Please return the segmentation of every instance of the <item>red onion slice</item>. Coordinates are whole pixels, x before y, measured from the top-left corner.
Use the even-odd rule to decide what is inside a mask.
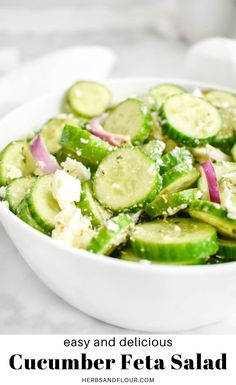
[[[30,150],[32,154],[33,157],[37,163],[42,172],[47,173],[55,173],[56,170],[60,168],[54,156],[51,155],[47,149],[43,140],[41,136],[39,134],[32,142],[30,146]]]
[[[126,136],[119,135],[110,133],[104,130],[101,125],[104,121],[108,115],[107,113],[103,113],[103,114],[97,116],[90,120],[87,126],[88,131],[95,136],[101,139],[102,140],[107,142],[113,146],[121,146],[130,142],[130,138]]]
[[[124,137],[115,135],[104,131],[105,130],[93,129],[89,129],[90,134],[91,133],[95,136],[99,138],[104,141],[105,141],[114,146],[121,146],[129,141],[126,139],[128,138]]]
[[[204,173],[206,177],[209,191],[210,199],[211,201],[216,203],[220,203],[220,196],[217,179],[214,167],[211,161],[210,160],[205,162],[200,166],[202,166]]]

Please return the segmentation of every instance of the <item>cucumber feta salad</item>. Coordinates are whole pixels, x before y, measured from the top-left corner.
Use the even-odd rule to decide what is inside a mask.
[[[0,152],[0,198],[14,214],[30,226],[60,242],[96,253],[138,263],[189,265],[229,262],[236,260],[236,95],[221,90],[187,90],[176,84],[163,84],[155,85],[144,94],[133,96],[115,103],[109,90],[105,85],[90,81],[80,81],[70,87],[64,98],[63,112],[45,122],[31,138],[24,138],[10,143]]]

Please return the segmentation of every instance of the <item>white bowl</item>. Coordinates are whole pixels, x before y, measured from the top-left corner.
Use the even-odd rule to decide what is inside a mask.
[[[20,220],[6,208],[4,204],[0,204],[0,216],[2,223],[13,242],[24,258],[34,271],[48,287],[72,305],[88,314],[101,320],[121,327],[152,332],[163,332],[192,329],[221,320],[227,316],[235,309],[236,289],[236,262],[218,265],[200,266],[182,266],[148,265],[118,260],[65,246],[35,230]],[[30,132],[39,128],[44,121],[58,113],[63,96],[62,92],[55,95],[50,95],[34,101],[19,108],[11,113],[0,122],[0,142],[2,148],[10,141],[23,137]],[[145,92],[151,87],[162,82],[175,82],[186,87],[215,87],[208,84],[201,84],[182,80],[146,78],[147,79],[122,79],[112,80],[107,82],[116,99]]]

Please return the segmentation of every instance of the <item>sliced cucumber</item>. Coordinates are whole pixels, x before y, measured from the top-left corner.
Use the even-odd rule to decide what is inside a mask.
[[[163,141],[159,140],[152,140],[142,146],[143,151],[153,159],[156,163],[160,165],[162,163],[161,158],[162,155],[165,148],[165,144]]]
[[[222,108],[235,107],[236,107],[236,95],[229,92],[218,90],[205,90],[203,93],[206,100],[214,105],[214,106]]]
[[[48,150],[51,154],[55,154],[57,152],[61,149],[60,140],[63,129],[66,124],[68,125],[79,126],[82,124],[82,121],[72,115],[70,115],[62,114],[58,116],[47,121],[41,129],[40,134],[43,138],[46,146]]]
[[[175,214],[179,211],[184,209],[191,204],[193,200],[198,199],[199,193],[199,189],[190,189],[168,195],[161,195],[159,196],[145,208],[145,211],[152,219],[159,216],[164,215],[165,217],[170,216]]]
[[[158,106],[161,107],[169,97],[176,95],[182,94],[186,92],[186,90],[181,87],[177,86],[173,84],[161,84],[151,89],[150,92],[152,96],[154,96]]]
[[[165,154],[162,158],[162,163],[160,167],[160,173],[162,174],[168,171],[175,166],[181,163],[184,163],[189,166],[192,166],[193,162],[193,157],[191,153],[186,149],[184,147],[180,148],[181,147],[175,147],[173,150],[168,153]]]
[[[97,226],[102,224],[107,220],[108,220],[111,215],[108,211],[104,209],[94,197],[93,194],[92,185],[90,181],[87,181],[82,184],[82,190],[80,198],[80,201],[75,205],[81,209],[83,215],[87,216],[91,218],[91,222],[93,226]]]
[[[231,152],[234,162],[236,162],[236,143],[235,143],[231,150]]]
[[[219,110],[223,121],[223,125],[222,128],[217,135],[213,142],[215,146],[219,148],[224,152],[230,155],[230,151],[232,147],[236,141],[236,105],[235,107],[223,108]]]
[[[18,206],[25,196],[30,186],[35,179],[36,178],[28,177],[20,177],[22,178],[15,179],[9,183],[7,187],[5,199],[7,200],[9,204],[10,210],[16,213],[17,209]]]
[[[94,167],[99,164],[103,158],[107,156],[113,149],[108,143],[94,136],[89,132],[78,127],[70,126],[66,125],[63,130],[61,138],[60,143],[63,147],[72,152],[73,152],[83,159],[87,160],[90,164],[92,163]]]
[[[116,106],[111,112],[106,119],[103,125],[104,129],[109,132],[116,134],[129,136],[133,144],[138,144],[142,143],[147,139],[149,135],[152,122],[151,114],[146,106],[137,99],[127,99]]]
[[[45,175],[37,178],[37,179],[33,184],[27,197],[27,201],[32,218],[36,221],[39,226],[49,233],[54,229],[55,225],[55,217],[61,210],[57,202],[54,198],[52,194],[52,183],[53,175],[49,174],[50,175]]]
[[[143,259],[135,255],[132,249],[130,248],[128,249],[122,250],[119,255],[119,258],[122,260],[132,262],[142,262],[143,260]],[[150,261],[147,262],[150,263]]]
[[[231,219],[228,217],[228,213],[226,209],[223,209],[220,205],[204,200],[200,200],[198,201],[194,201],[189,208],[188,211],[191,216],[211,225],[215,227],[219,233],[227,237],[236,239],[236,220]]]
[[[154,261],[162,262],[183,263],[186,261],[187,263],[196,264],[203,263],[208,256],[216,253],[218,249],[218,243],[215,229],[211,226],[189,218],[173,218],[165,221],[156,221],[137,225],[131,237],[131,242],[134,253],[142,258]]]
[[[223,238],[219,238],[219,249],[217,253],[218,256],[223,257],[224,257],[224,261],[232,261],[236,260],[236,241],[229,239]]]
[[[118,247],[118,246],[126,241],[128,236],[134,225],[133,221],[129,215],[122,213],[117,216],[111,219],[105,224],[101,226],[97,233],[91,240],[87,247],[87,250],[99,254],[108,255]]]
[[[154,161],[137,147],[129,148],[123,147],[111,153],[102,161],[97,170],[94,179],[94,189],[95,195],[99,202],[106,207],[116,212],[124,210],[132,210],[137,211],[145,205],[154,199],[158,189],[159,178],[155,163]]]
[[[182,144],[192,147],[198,146],[205,143],[211,142],[221,129],[222,127],[222,119],[217,109],[213,106],[204,100],[189,94],[180,94],[167,99],[162,108],[161,113],[163,130],[173,139]]]
[[[33,158],[30,152],[28,143],[23,141],[16,141],[11,143],[6,147],[3,150],[0,155],[0,185],[6,186],[12,179],[23,176],[27,176],[32,175],[35,170],[35,163]]]
[[[217,179],[218,183],[221,179],[221,178],[228,174],[235,173],[236,171],[236,163],[232,162],[227,162],[223,161],[221,162],[217,162],[213,164]],[[210,200],[208,185],[205,174],[202,169],[200,166],[200,168],[201,176],[198,181],[198,187],[202,193],[202,199],[205,200]]]
[[[199,173],[195,168],[191,167],[184,163],[182,163],[172,168],[164,174],[163,175],[163,188],[161,192],[162,196],[164,194],[168,194],[180,191],[186,189],[190,187],[195,183],[199,176]]]
[[[19,218],[32,227],[37,230],[41,232],[46,233],[48,233],[43,230],[33,218],[29,210],[27,198],[26,196],[21,202],[17,208],[17,209],[16,213]]]
[[[137,256],[132,249],[124,249],[119,253],[118,258],[119,258],[124,261],[140,263],[145,264],[156,264],[175,265],[195,265],[196,263],[196,259],[191,257],[191,255],[189,255],[189,259],[187,259],[176,261],[168,261],[164,260],[163,262],[154,260],[148,260]],[[203,263],[208,262],[208,258],[204,258]]]
[[[75,84],[68,90],[67,95],[67,102],[73,113],[90,118],[100,114],[106,110],[109,106],[111,102],[112,96],[109,90],[106,86],[96,82],[80,81]]]

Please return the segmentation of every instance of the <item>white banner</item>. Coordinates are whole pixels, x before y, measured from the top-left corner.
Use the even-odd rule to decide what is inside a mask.
[[[111,336],[113,335],[95,336],[84,335],[78,336],[31,336],[27,335],[18,336],[10,335],[8,336],[0,336],[0,383],[6,385],[18,384],[16,385],[73,384],[109,383],[116,384],[159,384],[164,385],[175,384],[188,385],[211,384],[232,385],[236,383],[236,336],[199,336],[129,335]]]

